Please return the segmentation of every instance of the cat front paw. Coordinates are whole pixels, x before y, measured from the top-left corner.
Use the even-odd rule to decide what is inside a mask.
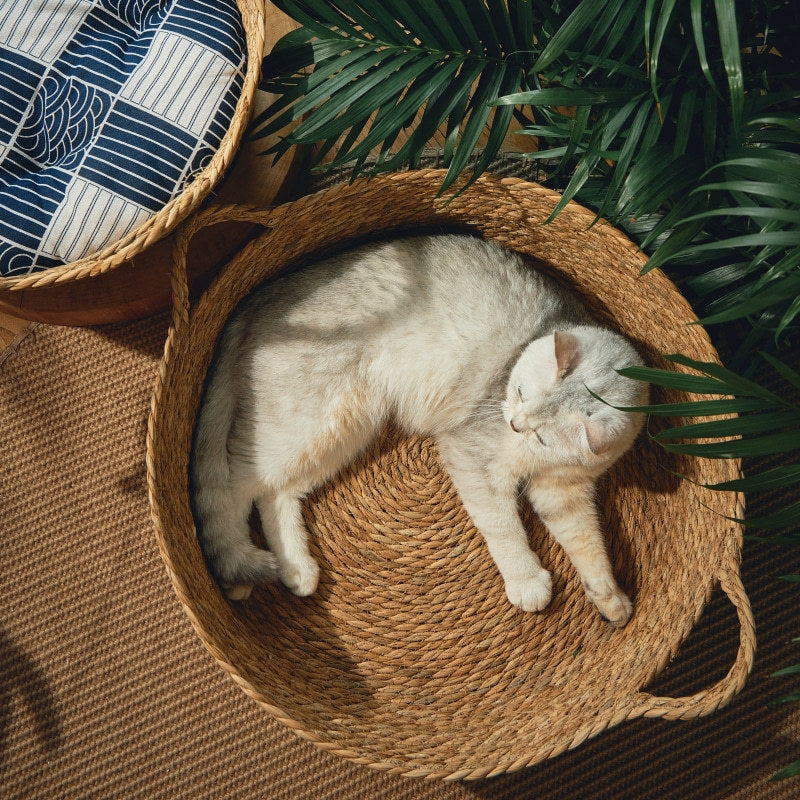
[[[296,596],[304,597],[313,594],[318,584],[320,570],[316,561],[310,557],[298,562],[283,567],[281,571],[281,580]]]
[[[612,590],[602,594],[592,592],[587,587],[587,594],[597,608],[601,616],[614,627],[621,628],[625,626],[632,615],[633,609],[632,603],[625,593],[615,586]]]
[[[552,579],[547,570],[540,569],[524,576],[506,579],[505,586],[507,597],[511,604],[520,608],[525,611],[536,612],[543,610],[550,602],[552,594]]]

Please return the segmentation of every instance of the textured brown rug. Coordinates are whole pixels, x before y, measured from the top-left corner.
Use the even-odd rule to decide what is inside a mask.
[[[755,610],[760,644],[755,669],[743,693],[727,708],[699,721],[642,720],[617,727],[552,760],[513,775],[471,784],[428,783],[384,775],[323,753],[285,729],[237,688],[206,652],[183,613],[160,560],[149,517],[144,464],[144,437],[150,390],[167,328],[164,315],[133,323],[87,330],[37,325],[0,361],[0,796],[11,798],[213,798],[442,800],[548,798],[794,798],[800,794],[798,781],[769,782],[770,774],[800,756],[800,710],[793,704],[768,708],[769,699],[797,689],[797,680],[768,678],[769,672],[800,660],[798,588],[775,578],[800,569],[800,553],[785,547],[746,544],[743,578]],[[738,634],[735,614],[719,591],[678,657],[652,690],[675,695],[697,691],[723,676],[733,659]],[[764,513],[772,498],[750,501],[754,513]]]

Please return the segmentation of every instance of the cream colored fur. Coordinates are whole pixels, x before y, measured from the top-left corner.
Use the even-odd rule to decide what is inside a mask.
[[[391,417],[408,433],[435,436],[442,459],[471,518],[483,536],[503,578],[509,602],[531,612],[543,609],[551,598],[551,578],[530,548],[516,508],[521,486],[552,535],[563,545],[600,613],[615,625],[626,624],[632,606],[614,579],[595,510],[594,481],[630,446],[641,426],[641,415],[620,412],[592,397],[587,387],[613,405],[637,405],[647,400],[644,385],[618,376],[616,369],[641,362],[628,341],[594,323],[577,300],[510,253],[474,237],[433,235],[365,246],[268,283],[243,302],[223,331],[198,418],[191,469],[193,503],[199,537],[212,572],[233,599],[245,598],[254,584],[279,578],[298,596],[315,591],[320,571],[309,552],[300,504],[303,497],[353,459]],[[260,550],[250,540],[247,518],[255,502],[270,550]]]

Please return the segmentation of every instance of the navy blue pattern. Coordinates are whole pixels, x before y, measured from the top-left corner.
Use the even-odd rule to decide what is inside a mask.
[[[236,0],[52,0],[48,3],[19,0],[0,0],[0,276],[22,275],[89,255],[133,229],[181,192],[186,183],[209,162],[229,126],[244,80],[245,40]]]
[[[52,70],[44,79],[33,99],[30,110],[17,137],[16,148],[43,166],[61,166],[68,170],[77,167],[90,143],[95,139],[101,124],[110,109],[112,97],[90,85],[69,76],[65,77]]]
[[[165,130],[162,120],[137,107],[119,101],[106,123],[103,137],[87,157],[78,174],[115,193],[128,197],[145,207],[160,207],[170,200],[171,192],[168,188],[179,183],[185,164],[190,161],[197,143],[194,137],[170,126]]]
[[[195,3],[178,1],[174,7],[173,12],[165,22],[164,29],[179,32],[187,26],[191,26],[195,39],[210,48],[215,49],[225,58],[231,62],[236,58],[236,52],[230,45],[235,42],[234,31],[241,25],[236,6],[225,8],[224,4],[210,5],[199,9]]]
[[[0,48],[0,73],[3,77],[0,87],[0,145],[8,145],[19,128],[19,122],[27,112],[30,98],[36,90],[45,72],[45,66],[22,54]]]
[[[64,195],[71,179],[70,173],[56,167],[41,169],[22,153],[11,151],[0,166],[0,208],[4,209],[0,217],[0,242],[5,241],[35,250],[46,231],[49,223]]]
[[[156,31],[156,26],[140,31],[135,29],[124,29],[122,20],[100,7],[95,7],[70,41],[61,56],[53,65],[54,69],[101,87],[113,94],[119,92],[127,77],[146,55]]]

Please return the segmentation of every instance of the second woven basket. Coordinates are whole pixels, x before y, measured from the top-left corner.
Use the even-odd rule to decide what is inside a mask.
[[[167,258],[147,257],[154,247],[200,206],[220,181],[234,160],[252,112],[260,78],[265,41],[273,45],[281,31],[267,29],[264,0],[237,0],[246,49],[241,91],[236,99],[229,123],[213,153],[204,164],[172,198],[130,230],[94,252],[72,261],[28,274],[0,278],[0,311],[24,318],[56,324],[79,325],[99,324],[143,316],[165,307],[169,303],[168,282],[165,278]],[[159,16],[152,6],[137,9],[135,3],[122,3],[133,20],[139,12]],[[187,165],[180,163],[181,154],[175,153],[176,162],[164,167],[151,155],[159,170],[184,170]],[[185,65],[176,62],[173,84],[186,78],[181,67],[191,68],[193,55]],[[129,59],[135,63],[145,45],[138,42],[130,46]],[[91,209],[82,227],[90,229],[107,219],[94,220]],[[193,20],[206,31],[214,25],[214,15],[210,12],[205,22]],[[55,20],[69,12],[52,3]],[[125,28],[113,32],[120,42],[125,42]],[[270,23],[275,28],[275,9],[269,5]],[[65,112],[55,118],[66,126]],[[224,21],[224,10],[220,7],[218,21]],[[172,3],[161,3],[165,11]],[[193,144],[198,150],[203,142]],[[95,62],[86,56],[94,69]]]
[[[634,601],[635,613],[627,628],[612,631],[587,601],[572,566],[530,512],[525,513],[532,544],[554,576],[554,599],[544,613],[528,614],[508,605],[500,576],[440,464],[431,440],[405,439],[390,431],[340,476],[308,498],[304,512],[322,574],[316,595],[301,600],[279,586],[257,590],[246,604],[229,603],[208,575],[197,541],[188,497],[188,464],[194,420],[217,335],[237,302],[268,275],[369,237],[398,231],[467,229],[536,258],[547,271],[579,293],[598,318],[635,340],[650,364],[664,366],[658,353],[678,351],[698,360],[717,361],[717,354],[677,289],[658,270],[639,276],[644,259],[621,233],[571,202],[552,223],[544,224],[559,196],[521,180],[484,177],[449,202],[435,198],[443,173],[421,170],[333,188],[266,212],[232,207],[205,211],[185,225],[176,262],[174,319],[154,392],[147,451],[151,503],[159,545],[179,600],[208,649],[239,686],[291,729],[330,752],[389,772],[434,778],[479,778],[519,769],[555,755],[625,720],[641,717],[686,718],[708,714],[729,701],[742,686],[753,661],[753,618],[738,575],[742,529],[728,518],[742,516],[741,498],[736,493],[707,493],[692,482],[721,482],[738,474],[738,464],[668,456],[644,436],[601,483],[598,506],[617,576]],[[655,697],[644,689],[677,653],[718,583],[735,606],[742,630],[738,653],[728,675],[705,691],[683,698]],[[184,278],[186,241],[203,225],[232,218],[261,222],[269,229],[240,253],[190,311]],[[681,401],[681,393],[659,392],[657,400]]]

